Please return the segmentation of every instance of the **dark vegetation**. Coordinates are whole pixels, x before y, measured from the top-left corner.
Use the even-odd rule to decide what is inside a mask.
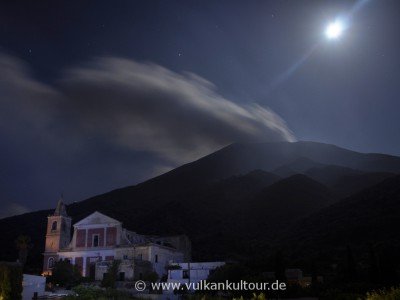
[[[79,270],[77,266],[71,264],[69,260],[60,260],[54,263],[54,267],[52,271],[52,275],[49,279],[49,282],[53,285],[64,287],[68,289],[80,283],[82,278]]]
[[[12,263],[0,262],[0,299],[5,300],[17,300],[22,299],[21,292],[22,294],[22,279],[23,281],[22,266],[18,263]]]
[[[113,260],[111,265],[110,266],[101,283],[101,285],[102,287],[114,289],[118,277],[118,273],[120,262],[119,260]]]

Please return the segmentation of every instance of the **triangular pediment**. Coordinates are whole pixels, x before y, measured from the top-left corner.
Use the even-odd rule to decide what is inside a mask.
[[[95,212],[78,222],[74,224],[74,226],[93,225],[102,224],[102,225],[106,224],[111,225],[119,225],[122,223],[121,222],[117,220],[103,214],[97,211],[95,211]]]

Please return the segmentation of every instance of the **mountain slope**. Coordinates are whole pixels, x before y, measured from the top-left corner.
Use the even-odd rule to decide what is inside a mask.
[[[213,259],[226,257],[229,253],[243,251],[243,241],[250,238],[252,234],[245,230],[256,226],[255,220],[260,221],[266,212],[272,212],[282,199],[293,202],[286,203],[287,208],[296,207],[290,212],[281,211],[281,220],[275,218],[274,224],[278,222],[285,226],[293,221],[287,219],[304,216],[332,201],[329,189],[324,190],[321,185],[303,177],[295,177],[279,184],[277,176],[259,171],[247,174],[254,170],[270,171],[296,161],[310,161],[325,165],[336,165],[368,172],[400,172],[400,158],[381,154],[364,154],[321,143],[306,142],[286,143],[275,143],[233,144],[207,156],[140,184],[116,190],[68,205],[68,212],[73,218],[74,223],[96,210],[121,220],[127,228],[146,234],[170,234],[187,233],[194,241],[195,258]],[[31,252],[40,265],[40,254],[43,249],[46,219],[50,211],[40,211],[0,220],[0,228],[3,233],[0,237],[0,259],[11,260],[16,258],[13,242],[19,234],[27,234],[31,236],[34,246]],[[296,199],[303,201],[303,205],[297,206]],[[250,207],[246,209],[247,201],[253,201]],[[268,236],[268,232],[261,231],[261,236]],[[253,218],[253,214],[260,214],[260,218]],[[276,187],[268,189],[270,184]],[[274,219],[273,213],[269,218]]]
[[[333,252],[337,249],[342,249],[349,245],[364,248],[370,243],[388,247],[400,249],[400,176],[393,176],[374,186],[366,189],[333,205],[326,208],[299,222],[289,230],[286,233],[278,243],[289,245],[289,249],[296,255],[302,256],[306,253],[311,253],[317,250],[329,253]]]
[[[315,162],[307,158],[301,157],[297,159],[296,160],[289,163],[281,166],[273,170],[272,173],[276,174],[282,177],[288,177],[297,174],[304,174],[307,170],[315,168],[319,168],[324,166],[323,164]]]
[[[329,188],[314,180],[304,175],[297,174],[273,184],[262,191],[255,197],[249,201],[247,206],[241,210],[246,212],[245,217],[251,220],[254,226],[253,231],[256,232],[258,227],[258,236],[273,232],[289,225],[297,220],[309,215],[329,205],[338,200]]]
[[[348,150],[331,145],[312,142],[278,142],[276,143],[257,143],[233,144],[200,159],[177,168],[164,174],[137,185],[117,190],[84,200],[89,203],[104,206],[110,201],[120,205],[127,205],[133,201],[144,202],[148,204],[159,204],[159,201],[165,201],[191,190],[232,176],[244,174],[258,169],[270,172],[279,167],[300,160],[307,160],[315,162],[315,164],[336,165],[368,172],[393,172],[400,173],[400,157],[380,154],[365,154]]]
[[[329,166],[316,167],[306,170],[304,174],[328,186],[332,186],[336,184],[339,179],[345,177],[349,177],[363,174],[366,172],[345,167],[333,165],[327,165]]]
[[[239,198],[236,186],[243,186],[244,181],[240,182],[236,179],[235,185],[221,190],[221,185],[212,186],[205,194],[198,194],[199,198],[203,199],[202,206],[195,211],[196,220],[200,221],[199,231],[192,233],[193,246],[195,257],[213,259],[220,258],[224,259],[228,256],[251,256],[248,246],[258,240],[268,241],[275,235],[277,231],[291,224],[295,221],[333,203],[336,199],[328,188],[317,182],[303,175],[295,175],[291,177],[277,181],[262,189],[257,192],[249,190]],[[193,203],[184,203],[185,207],[189,207],[189,211],[193,212]],[[193,202],[198,204],[197,198],[193,197]]]
[[[391,172],[400,173],[400,157],[381,154],[366,154],[348,150],[333,145],[311,142],[277,142],[275,143],[255,143],[233,144],[200,159],[177,168],[169,172],[138,185],[137,188],[141,190],[143,196],[150,191],[151,195],[158,194],[175,194],[192,188],[196,186],[205,184],[229,177],[234,175],[245,174],[253,170],[259,169],[270,172],[277,168],[294,162],[298,160],[307,160],[312,161],[316,164],[334,165],[346,167],[368,172]],[[97,196],[96,201],[101,200]]]
[[[383,181],[388,178],[392,177],[396,175],[395,173],[385,172],[369,172],[371,173],[366,173],[355,175],[348,175],[340,177],[336,181],[331,187],[338,195],[342,197],[347,196],[351,196],[350,195],[377,184]]]
[[[366,172],[345,167],[331,165],[327,166],[312,168],[305,171],[304,174],[315,180],[320,182],[331,188],[339,197],[345,197],[362,190],[370,186],[377,184],[385,179],[396,175],[395,173],[385,172]]]

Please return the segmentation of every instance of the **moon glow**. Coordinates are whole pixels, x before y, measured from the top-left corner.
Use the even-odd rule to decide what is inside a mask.
[[[343,23],[339,21],[336,21],[331,23],[326,27],[325,34],[328,39],[337,39],[343,33],[344,29],[344,25]]]

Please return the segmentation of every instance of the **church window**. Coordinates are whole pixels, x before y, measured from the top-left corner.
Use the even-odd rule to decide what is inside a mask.
[[[57,230],[57,221],[53,221],[51,229],[53,231]]]
[[[155,258],[155,263],[158,263],[158,255],[156,253]]]
[[[95,235],[93,235],[93,247],[98,247],[99,245],[99,235],[97,234]]]
[[[48,269],[52,269],[54,266],[54,258],[52,257],[51,256],[48,260]]]

